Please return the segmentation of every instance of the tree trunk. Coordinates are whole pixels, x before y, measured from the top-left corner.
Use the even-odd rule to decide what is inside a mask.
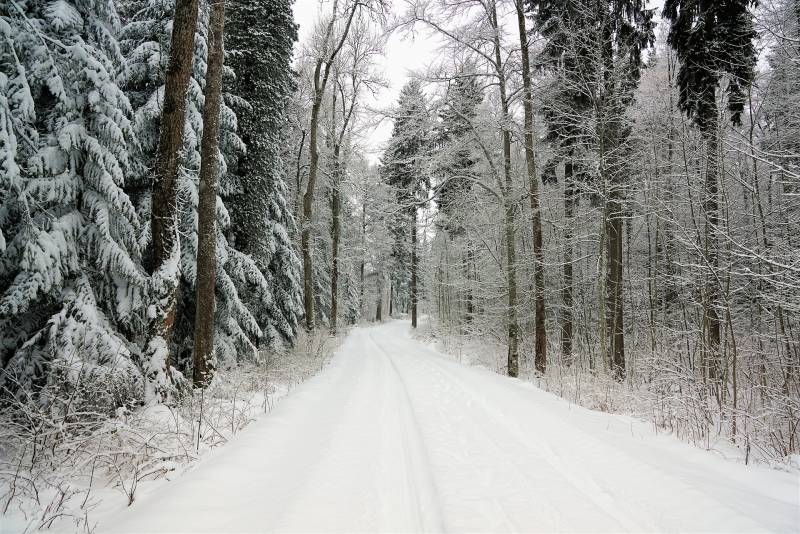
[[[498,77],[502,114],[503,173],[502,190],[504,213],[504,230],[506,245],[506,267],[508,298],[507,321],[508,348],[507,357],[507,372],[509,376],[517,377],[519,373],[518,337],[519,333],[517,310],[516,252],[514,227],[515,211],[515,206],[512,198],[513,180],[511,172],[511,133],[508,128],[510,121],[509,106],[506,88],[506,75],[503,68],[496,3],[492,0],[489,6],[490,23],[494,29],[494,49],[496,73]]]
[[[298,151],[296,158],[295,178],[296,188],[293,209],[293,213],[296,220],[300,221],[302,220],[300,212],[302,191],[302,180],[301,176],[302,164],[302,156],[307,134],[307,130],[302,130]]]
[[[196,30],[198,10],[198,0],[176,0],[169,62],[166,75],[161,125],[152,194],[151,229],[153,248],[149,271],[152,276],[156,312],[151,324],[150,339],[146,352],[146,361],[158,361],[157,353],[163,353],[163,369],[148,369],[148,378],[154,381],[156,376],[163,372],[168,382],[171,378],[169,347],[177,299],[179,248],[177,238],[177,179],[180,160],[185,122],[186,93],[192,68],[194,37]],[[163,398],[168,394],[161,386],[155,394]]]
[[[203,134],[201,144],[201,163],[199,179],[197,269],[196,280],[196,310],[194,334],[193,381],[196,387],[205,387],[210,380],[213,371],[216,258],[216,204],[219,167],[219,125],[223,63],[224,59],[223,46],[225,0],[213,0],[210,20],[210,30],[208,36],[208,56],[203,117]]]
[[[309,130],[309,172],[307,185],[303,197],[303,215],[301,237],[301,244],[303,259],[304,281],[304,304],[307,330],[313,330],[315,326],[315,319],[313,285],[313,260],[311,252],[311,228],[313,217],[313,203],[318,170],[319,156],[317,148],[319,115],[331,68],[337,55],[343,46],[355,15],[360,4],[356,2],[350,10],[348,17],[338,42],[331,52],[325,57],[317,58],[313,76],[313,82],[314,98],[312,106]],[[334,15],[328,23],[325,36],[325,51],[335,25],[338,0],[334,0],[332,10]]]
[[[311,251],[311,228],[313,213],[313,203],[318,167],[318,124],[322,93],[320,92],[319,97],[312,106],[309,134],[309,172],[306,190],[303,196],[303,213],[301,237],[301,244],[303,260],[304,284],[304,305],[306,320],[306,326],[308,330],[313,330],[315,325],[315,318],[313,286],[313,263]]]
[[[561,322],[561,345],[563,362],[568,366],[572,364],[573,334],[573,235],[575,192],[575,187],[573,179],[573,173],[574,169],[572,160],[568,159],[565,163],[564,170],[564,245],[563,268],[563,283],[561,293],[562,299]],[[568,158],[573,157],[570,153]]]
[[[472,242],[468,239],[466,244],[467,248],[463,261],[464,261],[464,273],[466,282],[465,293],[465,324],[471,324],[473,320],[475,312],[474,305],[474,299],[472,285],[472,266],[474,262],[474,252]]]
[[[332,335],[336,335],[337,331],[338,303],[338,255],[341,230],[340,214],[341,208],[340,188],[343,171],[340,160],[340,144],[335,144],[333,152],[333,177],[331,205],[332,219],[331,229],[332,247],[331,288],[331,304],[330,331]]]
[[[418,291],[417,284],[418,278],[417,233],[417,220],[416,208],[415,206],[411,228],[411,289],[411,322],[412,328],[417,328],[417,321]]]
[[[360,274],[360,295],[359,306],[363,312],[365,289],[365,267],[366,245],[366,212],[367,192],[365,187],[365,196],[362,204],[361,217],[361,251]]]
[[[376,321],[380,322],[382,321],[383,295],[383,281],[384,283],[383,273],[378,273],[376,280],[376,290],[377,295],[376,310]]]
[[[606,290],[606,314],[609,356],[613,377],[619,381],[625,378],[625,363],[623,317],[623,234],[623,223],[622,204],[620,200],[619,184],[616,178],[612,178],[613,182],[606,206],[606,245],[607,249]]]
[[[506,248],[508,299],[508,318],[507,322],[508,334],[508,351],[507,355],[508,375],[514,377],[519,375],[518,337],[517,302],[516,265],[515,237],[513,225],[514,217],[514,207],[508,191],[504,200],[504,223]],[[510,132],[503,131],[503,144],[508,146],[510,155]]]
[[[605,304],[606,360],[610,366],[612,376],[617,380],[623,380],[625,376],[624,334],[623,315],[623,188],[619,157],[620,143],[619,118],[622,112],[612,105],[609,110],[601,113],[608,113],[610,117],[604,117],[601,131],[603,151],[601,169],[603,180],[607,184],[604,215],[604,229],[606,253],[605,294]]]
[[[604,228],[606,252],[605,303],[606,360],[610,366],[613,377],[617,380],[623,380],[625,376],[624,332],[623,317],[623,190],[620,152],[621,148],[624,110],[615,94],[617,87],[613,74],[614,70],[614,51],[613,24],[608,18],[608,14],[604,8],[601,15],[602,53],[604,66],[602,94],[599,115],[599,125],[601,153],[601,174],[606,190],[604,221]]]
[[[527,175],[529,184],[534,258],[535,318],[535,368],[537,372],[544,374],[546,370],[546,354],[547,348],[544,293],[544,265],[541,217],[538,182],[536,176],[536,164],[534,147],[533,100],[530,71],[528,40],[525,18],[525,10],[522,0],[516,0],[516,6],[522,64],[524,123],[524,139]]]
[[[718,270],[718,246],[717,230],[719,225],[718,160],[719,140],[717,112],[714,105],[713,117],[709,118],[708,125],[704,133],[707,149],[707,169],[704,182],[703,203],[703,209],[705,217],[705,228],[704,259],[708,270],[705,280],[705,298],[703,304],[707,334],[706,349],[706,363],[708,376],[715,390],[718,386],[721,365],[720,356],[721,324],[718,311],[720,306],[720,285],[717,278]]]

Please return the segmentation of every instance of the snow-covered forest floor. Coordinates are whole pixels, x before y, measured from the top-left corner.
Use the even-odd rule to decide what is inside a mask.
[[[588,532],[659,531],[790,532],[800,521],[798,474],[728,460],[653,430],[653,425],[634,418],[584,409],[524,382],[454,361],[411,337],[407,320],[353,329],[329,366],[297,389],[270,414],[175,481],[142,493],[131,506],[102,517],[97,529],[102,532],[278,532],[557,531]]]
[[[530,358],[523,358],[519,379],[532,383],[541,389],[558,395],[567,401],[592,410],[630,416],[650,424],[653,432],[671,434],[698,447],[708,450],[728,460],[746,464],[754,462],[785,471],[800,473],[800,455],[780,456],[770,444],[775,429],[765,422],[742,411],[738,416],[740,435],[733,440],[724,425],[729,425],[731,421],[720,422],[714,399],[694,390],[691,377],[681,377],[676,371],[666,376],[636,376],[620,384],[605,372],[592,373],[578,366],[568,367],[554,361],[545,376],[535,373]],[[472,335],[468,332],[452,330],[427,314],[421,321],[415,337],[443,355],[450,357],[465,365],[481,367],[505,375],[507,346],[487,335]],[[532,351],[526,345],[523,355],[530,355]]]
[[[0,414],[0,532],[34,532],[41,529],[57,532],[93,532],[103,517],[116,512],[182,475],[211,453],[229,442],[254,421],[271,411],[277,402],[325,366],[340,340],[319,332],[312,336],[303,333],[292,350],[263,352],[260,361],[217,372],[210,388],[181,398],[170,404],[156,404],[129,411],[118,410],[115,418],[93,412],[82,397],[92,396],[86,389],[59,392],[72,397],[61,399],[57,406],[70,406],[63,414],[31,404],[18,406],[28,417],[28,426]]]

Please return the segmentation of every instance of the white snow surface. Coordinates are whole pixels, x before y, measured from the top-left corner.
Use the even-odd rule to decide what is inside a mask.
[[[657,435],[649,424],[629,418],[586,410],[526,383],[457,363],[410,338],[408,321],[396,321],[353,330],[329,366],[286,398],[277,408],[180,478],[138,499],[132,506],[100,523],[101,532],[570,532],[678,531],[751,532],[800,530],[800,480],[797,474],[735,463],[666,435]]]

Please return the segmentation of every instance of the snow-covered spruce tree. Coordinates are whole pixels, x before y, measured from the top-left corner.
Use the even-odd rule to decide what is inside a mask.
[[[168,57],[169,42],[164,42],[163,35],[171,25],[172,1],[141,0],[126,5],[131,16],[122,33],[122,42],[127,62],[122,84],[131,92],[135,112],[134,129],[140,142],[138,176],[134,179],[138,189],[131,193],[137,200],[137,208],[143,215],[150,212],[151,169],[156,155],[163,88],[164,63]],[[214,350],[220,365],[255,352],[255,341],[263,335],[255,318],[240,297],[240,288],[249,287],[252,292],[267,292],[267,282],[248,256],[230,245],[225,234],[230,225],[230,216],[221,197],[234,188],[235,180],[227,174],[227,163],[245,150],[236,132],[237,122],[235,113],[224,102],[220,111],[220,180],[217,204],[217,268]],[[183,161],[179,170],[178,193],[178,227],[180,242],[180,280],[174,330],[170,349],[175,367],[186,371],[191,360],[195,306],[195,292],[197,241],[198,174],[200,167],[200,144],[203,126],[202,116],[207,54],[208,4],[201,3],[194,48],[192,71],[187,94],[186,119],[183,142]],[[148,249],[152,246],[150,232],[146,229],[140,234],[140,247]]]
[[[463,206],[464,197],[472,187],[472,180],[469,174],[475,162],[474,149],[474,122],[477,107],[482,101],[484,96],[476,77],[459,74],[448,88],[444,105],[439,112],[440,122],[437,129],[435,141],[437,148],[435,173],[439,180],[436,197],[438,208],[438,225],[447,231],[453,239],[464,234],[463,222],[460,218],[460,210]]]
[[[419,82],[413,80],[405,85],[401,91],[392,136],[384,156],[384,175],[388,184],[394,188],[397,204],[392,224],[392,231],[394,235],[394,249],[395,271],[393,275],[393,285],[396,295],[408,286],[408,301],[412,317],[412,326],[416,328],[417,310],[417,270],[418,266],[417,235],[417,211],[430,186],[430,181],[425,164],[425,159],[430,142],[428,109]]]
[[[586,142],[596,158],[598,183],[604,206],[602,236],[605,255],[605,277],[602,281],[605,300],[606,329],[602,342],[605,359],[615,378],[623,380],[626,371],[623,284],[624,249],[627,202],[626,196],[632,171],[628,157],[630,153],[630,119],[625,115],[633,99],[643,65],[643,53],[654,41],[653,11],[645,8],[645,2],[634,0],[624,2],[573,0],[569,2],[533,1],[538,26],[547,38],[544,57],[557,74],[556,91],[546,107],[546,116],[551,139],[568,152],[572,164],[579,144]],[[564,314],[562,326],[562,349],[568,361],[571,348],[571,334],[565,335],[564,327],[571,329],[571,315]],[[568,205],[565,209],[568,213],[575,205]],[[571,289],[561,294],[567,296]]]
[[[561,305],[559,315],[562,361],[569,366],[573,361],[573,306],[574,298],[573,265],[574,239],[573,220],[580,196],[577,177],[583,175],[579,169],[586,167],[585,160],[587,129],[591,121],[591,98],[583,88],[582,79],[593,69],[592,56],[588,42],[580,37],[589,25],[587,19],[590,15],[581,1],[562,2],[546,0],[533,0],[529,2],[538,32],[546,39],[538,59],[549,74],[546,89],[542,92],[541,107],[547,127],[546,139],[556,153],[543,168],[542,179],[544,183],[556,182],[556,167],[563,162],[564,169],[563,190],[563,208],[566,221],[563,227],[563,257],[561,295]]]
[[[120,23],[113,1],[61,0],[56,1],[18,0],[0,2],[0,226],[0,356],[3,366],[0,380],[5,391],[34,391],[52,382],[66,388],[100,384],[108,398],[107,410],[139,399],[142,394],[142,376],[135,362],[138,350],[130,341],[142,327],[139,314],[147,278],[141,266],[137,234],[140,224],[133,205],[123,189],[130,166],[129,147],[134,144],[129,101],[116,82],[122,59],[115,35]]]
[[[232,188],[224,197],[232,218],[231,234],[237,249],[248,254],[266,281],[268,291],[250,291],[261,286],[254,283],[240,289],[264,334],[261,340],[269,346],[282,342],[292,342],[296,334],[299,318],[302,314],[300,261],[293,247],[289,233],[295,226],[288,202],[285,169],[281,156],[281,146],[285,141],[286,111],[288,99],[295,87],[291,64],[292,48],[297,36],[290,0],[231,0],[227,10],[226,50],[228,63],[237,76],[229,83],[229,89],[235,96],[233,106],[238,118],[242,139],[248,149],[231,164]]]
[[[435,145],[432,174],[435,180],[434,188],[437,205],[436,225],[441,230],[436,233],[434,246],[438,249],[438,266],[434,268],[437,275],[436,280],[448,279],[447,287],[437,286],[437,306],[447,309],[440,310],[440,318],[459,327],[471,322],[474,316],[474,294],[470,279],[474,258],[474,236],[469,233],[466,226],[471,213],[474,209],[473,192],[479,150],[476,140],[476,122],[477,112],[484,95],[476,77],[468,75],[472,66],[462,66],[457,70],[454,78],[449,82],[443,103],[438,113],[439,120],[434,139]],[[440,297],[443,292],[453,290],[453,306],[441,306],[446,300]]]
[[[749,7],[756,4],[756,0],[666,0],[663,15],[670,23],[668,43],[676,51],[680,64],[677,79],[679,94],[678,107],[690,117],[700,131],[706,143],[706,166],[703,195],[703,209],[705,221],[701,246],[703,259],[707,269],[703,291],[703,300],[705,331],[703,362],[713,390],[720,387],[724,365],[720,354],[721,332],[724,323],[722,307],[722,286],[717,270],[719,266],[720,200],[719,182],[720,164],[719,113],[717,99],[717,90],[724,78],[724,91],[733,123],[739,124],[756,64],[756,53],[753,41],[756,36]]]

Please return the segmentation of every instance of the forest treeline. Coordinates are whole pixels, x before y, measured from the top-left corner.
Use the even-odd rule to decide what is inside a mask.
[[[305,42],[298,43],[290,0],[0,0],[0,196],[0,345],[3,396],[53,402],[65,388],[83,388],[108,409],[180,395],[207,384],[215,372],[292,344],[301,329],[338,331],[345,326],[407,312],[415,328],[426,313],[435,335],[490,342],[506,352],[501,370],[511,376],[569,377],[577,384],[617,384],[619,395],[651,398],[657,424],[706,440],[721,435],[768,458],[787,458],[800,448],[800,8],[798,0],[668,0],[656,11],[643,0],[413,0],[393,6],[382,0],[333,0],[323,3]],[[381,67],[390,37],[423,34],[440,46],[429,64],[420,64],[391,110],[376,109],[374,97],[388,86]],[[373,127],[388,119],[394,128],[377,165],[371,161]]]

